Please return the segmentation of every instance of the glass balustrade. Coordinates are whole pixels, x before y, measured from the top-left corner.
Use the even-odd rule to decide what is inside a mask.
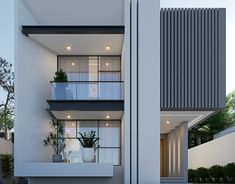
[[[62,82],[64,83],[51,82],[51,96],[52,100],[123,100],[124,95],[123,94],[123,87],[124,83],[121,81],[82,81],[78,82]]]

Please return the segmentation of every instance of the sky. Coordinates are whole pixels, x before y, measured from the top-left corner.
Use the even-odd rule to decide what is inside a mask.
[[[13,10],[14,12],[13,3],[14,0],[0,0],[0,26],[1,24],[0,31],[0,57],[5,59],[13,63],[14,59],[14,28],[13,30],[14,24],[14,15]],[[0,87],[0,103],[2,102],[6,95],[5,94]]]
[[[181,8],[186,7],[219,7],[226,8],[227,18],[226,23],[227,27],[226,54],[226,95],[230,92],[235,89],[235,31],[235,0],[161,0],[161,7],[177,7]],[[0,33],[0,57],[4,58],[13,63],[14,59],[14,8],[13,4],[14,0],[0,0],[0,26],[1,24]],[[0,103],[4,99],[5,95],[0,88]]]

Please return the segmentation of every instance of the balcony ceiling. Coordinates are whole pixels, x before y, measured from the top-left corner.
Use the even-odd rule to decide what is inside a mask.
[[[38,24],[43,25],[124,25],[124,0],[23,0],[26,5],[32,14],[38,22]]]
[[[73,111],[69,110],[67,111],[52,111],[53,115],[58,119],[62,119],[64,120],[69,119],[67,120],[76,119],[81,119],[85,120],[87,119],[92,120],[92,119],[96,120],[100,120],[104,119],[107,120],[106,116],[108,115],[110,120],[115,119],[115,120],[122,119],[123,113],[123,111]],[[68,119],[67,117],[69,114],[70,118]]]
[[[184,122],[188,122],[188,128],[190,128],[196,125],[203,120],[213,113],[215,111],[162,111],[161,114],[161,134],[166,134],[168,133],[176,127],[180,125],[180,124]],[[169,124],[166,122],[169,121]]]
[[[29,37],[36,42],[45,47],[53,52],[58,55],[120,55],[122,51],[123,43],[123,34],[29,34]],[[66,50],[67,45],[71,46],[72,48],[70,51]],[[112,49],[106,50],[106,46],[108,46]]]

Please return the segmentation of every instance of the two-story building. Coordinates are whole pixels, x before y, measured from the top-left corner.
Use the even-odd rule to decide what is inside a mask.
[[[225,9],[160,9],[160,2],[155,0],[102,0],[94,1],[70,0],[64,1],[52,0],[48,1],[26,0],[15,0],[15,7],[15,123],[15,175],[27,177],[32,184],[43,183],[95,183],[118,184],[187,183],[187,135],[188,129],[221,109],[225,106]],[[42,139],[52,130],[49,122],[53,120],[63,124],[65,132],[58,140],[66,141],[62,163],[52,163],[52,150],[43,146]],[[78,140],[79,132],[95,131],[100,140],[94,163],[83,163],[82,156],[82,147]],[[67,82],[55,82],[53,78],[56,72],[61,69],[67,74]]]

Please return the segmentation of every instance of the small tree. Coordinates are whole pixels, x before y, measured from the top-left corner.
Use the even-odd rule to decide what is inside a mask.
[[[0,121],[2,122],[4,131],[5,131],[5,137],[6,141],[8,138],[7,133],[8,135],[9,126],[9,122],[11,125],[13,121],[9,121],[13,115],[14,109],[13,110],[14,92],[14,73],[12,68],[13,68],[12,64],[7,61],[4,59],[0,58],[0,86],[6,94],[5,102],[4,100],[1,104],[0,102],[1,115],[1,117]]]
[[[10,114],[7,115],[6,125],[8,130],[12,129],[14,127],[14,123],[13,116]],[[4,108],[0,109],[0,130],[4,130],[5,128],[4,113],[3,109]]]
[[[57,122],[57,120],[52,120],[51,124],[52,130],[43,140],[42,142],[44,146],[53,148],[54,154],[61,154],[64,150],[66,146],[64,139],[60,139],[59,141],[59,138],[63,137],[64,133],[65,133],[64,126],[62,122]]]

